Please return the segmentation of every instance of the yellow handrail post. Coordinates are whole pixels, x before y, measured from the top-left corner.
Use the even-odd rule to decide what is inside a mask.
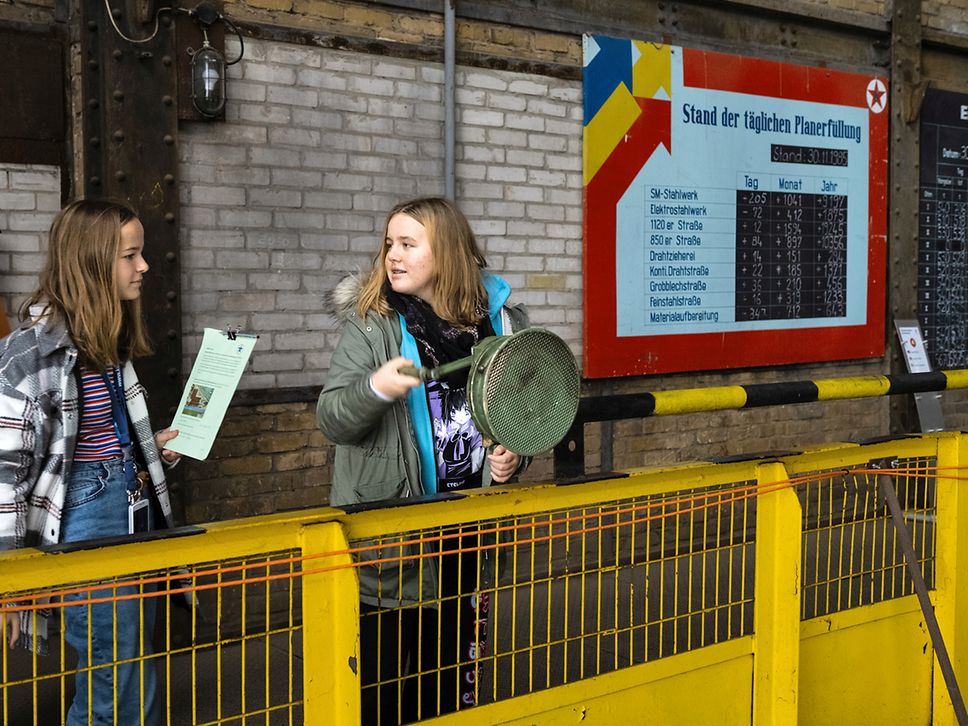
[[[958,433],[944,433],[938,437],[938,469],[936,497],[935,614],[962,693],[968,689],[968,579],[963,572],[968,559],[968,482],[960,481],[962,474],[958,468],[968,462],[968,437]],[[933,673],[934,687],[933,724],[956,724],[956,717],[936,658]]]
[[[342,524],[335,522],[307,525],[301,528],[300,541],[304,556],[319,554],[327,555],[304,560],[302,587],[304,722],[308,724],[327,723],[336,726],[356,726],[360,725],[359,626],[359,591],[358,574],[347,551],[349,546]]]
[[[759,487],[769,489],[757,497],[755,560],[753,698],[753,725],[757,726],[797,724],[800,623],[801,555],[801,508],[793,487],[774,488],[789,478],[783,464],[772,462],[757,467]]]

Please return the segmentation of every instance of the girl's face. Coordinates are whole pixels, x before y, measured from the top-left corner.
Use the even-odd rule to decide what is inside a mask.
[[[115,268],[115,277],[116,285],[121,300],[135,300],[141,296],[142,278],[149,268],[142,254],[144,247],[144,228],[138,219],[131,219],[121,229],[118,256]]]
[[[411,216],[399,212],[391,218],[387,228],[385,266],[388,279],[393,290],[398,293],[413,295],[432,305],[434,301],[435,277],[433,252],[425,227]]]

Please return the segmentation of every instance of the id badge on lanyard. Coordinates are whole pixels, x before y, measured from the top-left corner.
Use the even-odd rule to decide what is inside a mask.
[[[122,452],[122,462],[128,497],[128,514],[129,534],[148,531],[150,523],[149,500],[144,494],[144,485],[148,477],[147,472],[138,472],[127,419],[127,414],[124,400],[120,366],[115,368],[113,377],[103,373],[104,380],[108,387],[111,398],[113,421]]]

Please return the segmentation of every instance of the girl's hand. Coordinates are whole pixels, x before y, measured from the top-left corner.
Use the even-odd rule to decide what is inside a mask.
[[[6,623],[10,623],[9,647],[12,649],[16,647],[19,641],[20,635],[20,612],[13,612],[11,613],[4,613],[2,619],[4,626],[3,632],[6,633]]]
[[[387,398],[395,400],[402,397],[413,388],[421,384],[421,380],[417,377],[403,374],[398,371],[401,367],[414,365],[412,360],[400,356],[390,360],[370,375],[370,384],[376,392]]]
[[[521,459],[519,455],[506,449],[503,445],[497,445],[488,455],[491,471],[491,475],[494,482],[501,483],[506,482],[517,470],[520,464]]]
[[[165,428],[155,433],[155,442],[157,447],[164,462],[171,464],[177,462],[180,458],[180,454],[165,448],[166,443],[178,435],[178,431]]]

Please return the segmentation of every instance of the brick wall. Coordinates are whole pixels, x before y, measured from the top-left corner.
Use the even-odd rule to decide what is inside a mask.
[[[322,384],[339,329],[324,307],[324,295],[345,273],[367,268],[378,245],[386,210],[405,197],[442,193],[443,157],[442,67],[437,63],[251,38],[243,62],[229,70],[227,122],[184,124],[180,136],[185,332],[235,322],[262,335],[241,388],[282,391],[298,385],[313,393]],[[528,303],[534,323],[549,327],[569,341],[580,361],[582,316],[581,237],[581,82],[540,75],[461,66],[457,75],[457,199],[478,234],[491,268],[513,283],[516,299]],[[184,467],[184,502],[191,522],[327,501],[331,449],[315,429],[311,394],[298,404],[234,406],[210,461]],[[721,414],[616,423],[612,467],[623,468],[836,440],[857,440],[886,432],[887,401],[877,400]],[[585,394],[592,394],[881,373],[885,362],[876,360],[845,365],[829,364],[769,370],[586,383]],[[601,425],[586,430],[588,465],[597,468],[601,449]],[[538,459],[525,478],[535,481],[551,477],[551,460],[546,456]],[[186,371],[198,344],[191,334],[186,342]]]
[[[0,163],[0,294],[8,317],[15,323],[19,307],[37,285],[38,274],[43,267],[47,246],[47,232],[54,217],[60,206],[60,172],[58,167],[50,166]]]
[[[44,25],[54,22],[54,0],[0,0],[0,21],[12,21],[18,23],[26,23]]]

